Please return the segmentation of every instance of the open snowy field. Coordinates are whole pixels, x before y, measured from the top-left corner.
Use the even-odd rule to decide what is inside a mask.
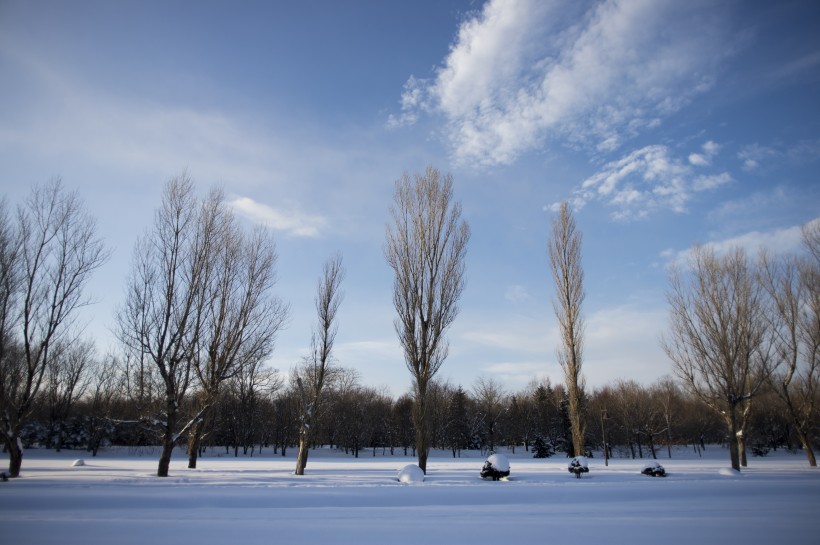
[[[615,459],[606,468],[601,458],[590,459],[590,472],[578,480],[567,472],[565,457],[535,460],[524,453],[512,455],[509,481],[483,481],[477,476],[484,460],[477,452],[456,460],[440,452],[431,456],[425,483],[398,484],[396,472],[414,458],[373,456],[369,450],[359,460],[334,452],[313,452],[304,477],[293,476],[294,459],[270,454],[251,458],[216,457],[216,451],[199,460],[199,469],[188,470],[183,452],[176,452],[169,479],[155,478],[157,453],[122,450],[101,452],[95,459],[78,452],[26,451],[21,478],[0,484],[0,542],[27,544],[157,543],[226,544],[406,544],[659,543],[667,544],[756,543],[814,544],[820,542],[820,471],[809,469],[803,454],[774,453],[765,458],[750,458],[750,467],[739,475],[731,473],[726,452],[714,446],[701,458],[689,451],[678,451],[674,459],[659,458],[669,474],[665,479],[639,475],[646,460]],[[71,463],[82,455],[87,465],[75,468]]]

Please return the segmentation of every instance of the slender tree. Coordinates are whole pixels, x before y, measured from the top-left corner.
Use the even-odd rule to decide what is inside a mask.
[[[467,222],[461,219],[461,205],[453,199],[453,182],[450,174],[442,176],[436,168],[428,167],[423,175],[415,174],[412,178],[406,173],[395,185],[394,201],[391,211],[393,222],[386,230],[385,257],[394,273],[393,301],[397,314],[395,328],[404,352],[405,362],[412,375],[414,399],[413,410],[419,467],[426,472],[430,438],[428,427],[427,400],[429,384],[447,357],[448,349],[445,333],[458,314],[458,301],[464,287],[465,258],[470,232]]]
[[[300,394],[301,412],[299,438],[299,447],[295,471],[295,475],[304,475],[316,417],[323,406],[323,394],[325,387],[333,380],[336,369],[333,364],[332,352],[338,327],[336,318],[343,295],[340,291],[340,285],[345,275],[341,254],[336,254],[325,263],[322,276],[317,283],[317,292],[315,302],[318,322],[313,332],[311,343],[311,352],[304,360],[296,378]]]
[[[83,291],[94,271],[107,261],[109,254],[97,234],[96,221],[88,214],[77,193],[65,191],[60,180],[56,179],[48,184],[34,187],[27,202],[18,208],[16,221],[12,219],[4,200],[0,205],[0,413],[2,420],[0,435],[9,454],[9,475],[19,477],[23,455],[20,434],[22,427],[30,416],[33,404],[40,391],[54,347],[59,344],[67,348],[76,341],[78,330],[75,326],[78,310],[90,303]]]
[[[692,250],[687,273],[676,267],[670,271],[670,288],[667,295],[670,306],[670,321],[669,334],[662,342],[664,350],[672,361],[676,373],[690,391],[705,403],[723,419],[728,434],[732,467],[739,472],[745,447],[743,432],[748,417],[751,400],[764,382],[768,373],[767,330],[764,302],[759,284],[744,252],[737,247],[720,258],[713,250],[697,246]]]
[[[583,284],[584,275],[581,260],[581,233],[576,229],[576,225],[567,202],[563,202],[552,224],[552,236],[549,242],[549,254],[553,279],[555,286],[555,296],[553,306],[558,321],[562,345],[557,352],[557,357],[563,371],[567,390],[568,412],[572,436],[573,455],[581,455],[585,452],[584,445],[585,423],[582,404],[585,381],[582,374],[584,335],[585,325],[581,308],[585,296]]]

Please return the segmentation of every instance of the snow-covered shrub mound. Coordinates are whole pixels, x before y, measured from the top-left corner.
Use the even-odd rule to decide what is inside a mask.
[[[587,460],[585,456],[579,456],[574,458],[569,462],[568,467],[568,471],[576,476],[576,478],[580,478],[582,473],[585,473],[589,471],[588,464]]]
[[[480,474],[481,478],[492,478],[495,482],[501,478],[509,476],[510,472],[510,466],[508,458],[502,454],[492,454],[486,460]]]
[[[413,464],[409,464],[404,467],[398,472],[397,479],[400,482],[408,484],[420,483],[424,481],[425,475],[421,468],[417,465]]]
[[[79,467],[84,466],[86,465],[84,459],[76,459],[72,464],[73,467]]]
[[[650,462],[646,464],[641,472],[642,474],[655,477],[665,477],[666,475],[665,469],[659,463],[655,462]]]
[[[718,473],[723,476],[730,477],[738,477],[741,475],[740,471],[734,469],[730,467],[726,468],[723,468],[719,469]]]

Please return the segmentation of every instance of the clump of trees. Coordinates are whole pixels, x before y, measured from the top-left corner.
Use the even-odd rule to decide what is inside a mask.
[[[452,179],[431,169],[398,182],[384,251],[394,276],[395,325],[413,381],[413,390],[398,397],[364,385],[358,373],[332,358],[344,272],[341,255],[330,258],[320,276],[316,296],[317,321],[309,353],[288,379],[266,363],[290,309],[275,295],[276,247],[267,229],[242,230],[217,189],[200,198],[186,173],[169,180],[151,229],[137,243],[125,298],[116,318],[121,350],[101,355],[76,326],[77,311],[90,301],[84,291],[92,274],[109,256],[77,194],[66,191],[59,180],[33,188],[30,198],[13,212],[4,200],[0,206],[0,437],[10,460],[9,476],[19,476],[24,448],[86,449],[94,455],[107,445],[160,447],[158,476],[167,476],[172,449],[187,445],[190,468],[206,450],[223,449],[226,455],[282,454],[298,447],[296,473],[304,472],[309,448],[326,446],[354,456],[414,455],[422,469],[432,448],[459,456],[466,449],[488,452],[521,449],[539,458],[563,453],[570,457],[606,449],[607,456],[654,459],[674,456],[673,447],[688,447],[698,454],[712,444],[728,445],[736,469],[746,464],[745,450],[764,456],[770,450],[802,448],[813,467],[820,436],[818,412],[820,369],[820,221],[805,226],[800,255],[749,257],[739,250],[719,255],[705,247],[692,250],[690,263],[670,273],[670,328],[663,344],[676,369],[677,379],[666,377],[651,385],[624,379],[591,391],[584,388],[581,370],[583,335],[580,238],[566,204],[554,222],[550,253],[557,294],[555,308],[564,340],[558,352],[566,377],[561,385],[538,379],[512,393],[491,377],[478,377],[472,385],[453,385],[435,379],[447,353],[446,331],[457,315],[469,230],[452,195]]]

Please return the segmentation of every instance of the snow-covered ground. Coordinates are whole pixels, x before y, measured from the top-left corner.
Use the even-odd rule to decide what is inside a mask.
[[[701,458],[687,450],[676,452],[674,459],[659,458],[669,476],[655,479],[640,474],[647,460],[615,459],[606,467],[599,456],[589,460],[590,471],[577,480],[567,470],[567,458],[534,459],[518,450],[516,455],[506,452],[512,468],[508,481],[482,481],[478,476],[484,459],[477,453],[456,460],[446,453],[432,453],[424,483],[399,484],[396,472],[415,459],[401,456],[372,457],[369,451],[359,459],[328,451],[312,453],[304,476],[293,475],[295,460],[270,454],[250,458],[216,457],[216,451],[199,460],[199,469],[187,470],[184,454],[176,452],[168,479],[155,478],[158,452],[104,451],[95,459],[78,452],[26,451],[21,478],[0,484],[0,542],[27,544],[229,544],[471,544],[652,543],[698,545],[715,543],[764,544],[820,544],[820,471],[810,469],[803,454],[772,453],[766,458],[750,458],[750,467],[739,475],[729,471],[726,451],[713,447]],[[85,466],[72,466],[77,457],[85,459]]]

